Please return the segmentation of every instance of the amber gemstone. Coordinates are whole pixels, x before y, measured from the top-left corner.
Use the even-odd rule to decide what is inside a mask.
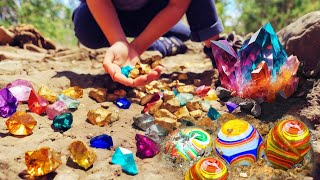
[[[96,109],[91,110],[87,113],[87,117],[90,122],[95,125],[102,126],[106,125],[107,124],[111,123],[112,113],[106,109],[102,108],[98,108]]]
[[[34,127],[35,127],[37,123],[33,117],[25,112],[17,112],[11,116],[6,122],[6,125],[10,133],[14,135],[28,135],[32,134],[32,131]]]
[[[75,99],[81,98],[83,95],[83,89],[77,86],[73,86],[75,87],[71,87],[62,91],[62,95],[63,94],[72,98]]]
[[[83,142],[79,141],[75,141],[69,145],[69,148],[68,148],[71,154],[71,159],[80,166],[86,169],[87,169],[92,166],[95,161],[97,157],[94,151],[86,147]]]
[[[30,94],[28,102],[28,106],[30,110],[31,111],[37,114],[41,114],[44,113],[49,103],[48,102],[48,101],[39,95],[33,90],[32,90]]]
[[[101,103],[106,101],[107,99],[107,92],[106,90],[102,88],[97,88],[99,89],[92,89],[89,93],[89,97],[95,100],[96,102]]]
[[[48,88],[44,86],[43,86],[39,89],[38,94],[51,103],[54,103],[57,99],[57,94],[52,91]]]
[[[40,176],[45,175],[57,169],[62,163],[60,154],[51,149],[47,147],[43,147],[43,148],[33,151],[29,151],[25,153],[25,163],[27,167],[28,173],[33,176]]]

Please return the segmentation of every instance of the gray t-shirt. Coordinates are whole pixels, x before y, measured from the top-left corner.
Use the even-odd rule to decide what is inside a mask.
[[[113,3],[116,8],[120,10],[126,10],[128,11],[133,10],[137,10],[143,7],[149,0],[112,0]],[[79,0],[82,2],[86,2],[86,0]]]

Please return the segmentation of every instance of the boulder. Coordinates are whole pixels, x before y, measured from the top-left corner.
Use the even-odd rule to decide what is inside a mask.
[[[15,34],[11,32],[3,26],[0,26],[0,45],[1,45],[11,44],[13,41],[14,35]]]
[[[307,72],[315,70],[315,67],[320,68],[319,60],[320,62],[320,50],[319,52],[320,46],[320,11],[315,11],[304,16],[289,25],[281,30],[277,33],[281,42],[284,46],[288,54],[289,55],[294,54],[292,55],[298,56],[299,60],[304,63],[304,71]],[[317,67],[318,63],[319,66]]]

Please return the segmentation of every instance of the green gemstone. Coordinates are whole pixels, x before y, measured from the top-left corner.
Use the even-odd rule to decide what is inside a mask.
[[[59,130],[65,131],[71,128],[73,120],[73,117],[71,113],[64,113],[59,115],[54,118],[53,123],[54,128],[55,128]]]

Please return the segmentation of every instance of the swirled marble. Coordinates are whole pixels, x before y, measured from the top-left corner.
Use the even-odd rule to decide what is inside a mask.
[[[185,160],[192,160],[199,156],[201,156],[205,153],[206,149],[212,147],[213,142],[212,141],[212,137],[205,131],[200,128],[194,127],[187,127],[189,128],[185,128],[179,129],[175,131],[169,136],[165,146],[165,154],[169,154],[173,157],[178,158],[182,158]]]
[[[267,136],[266,145],[266,155],[269,162],[277,168],[288,169],[304,160],[305,155],[308,153],[311,147],[310,142],[310,135],[308,127],[302,122],[298,120],[294,120],[288,119],[289,120],[284,120],[277,123],[269,133]]]
[[[263,141],[261,136],[257,130],[251,125],[245,121],[240,119],[235,119],[227,122],[223,125],[218,133],[216,140],[216,151],[218,155],[222,158],[230,165],[243,165],[250,166],[252,163],[265,156],[264,147]]]
[[[201,159],[196,163],[186,172],[185,176],[185,180],[226,180],[228,177],[228,171],[226,166],[223,161],[213,157],[209,157],[211,158],[205,158]]]

